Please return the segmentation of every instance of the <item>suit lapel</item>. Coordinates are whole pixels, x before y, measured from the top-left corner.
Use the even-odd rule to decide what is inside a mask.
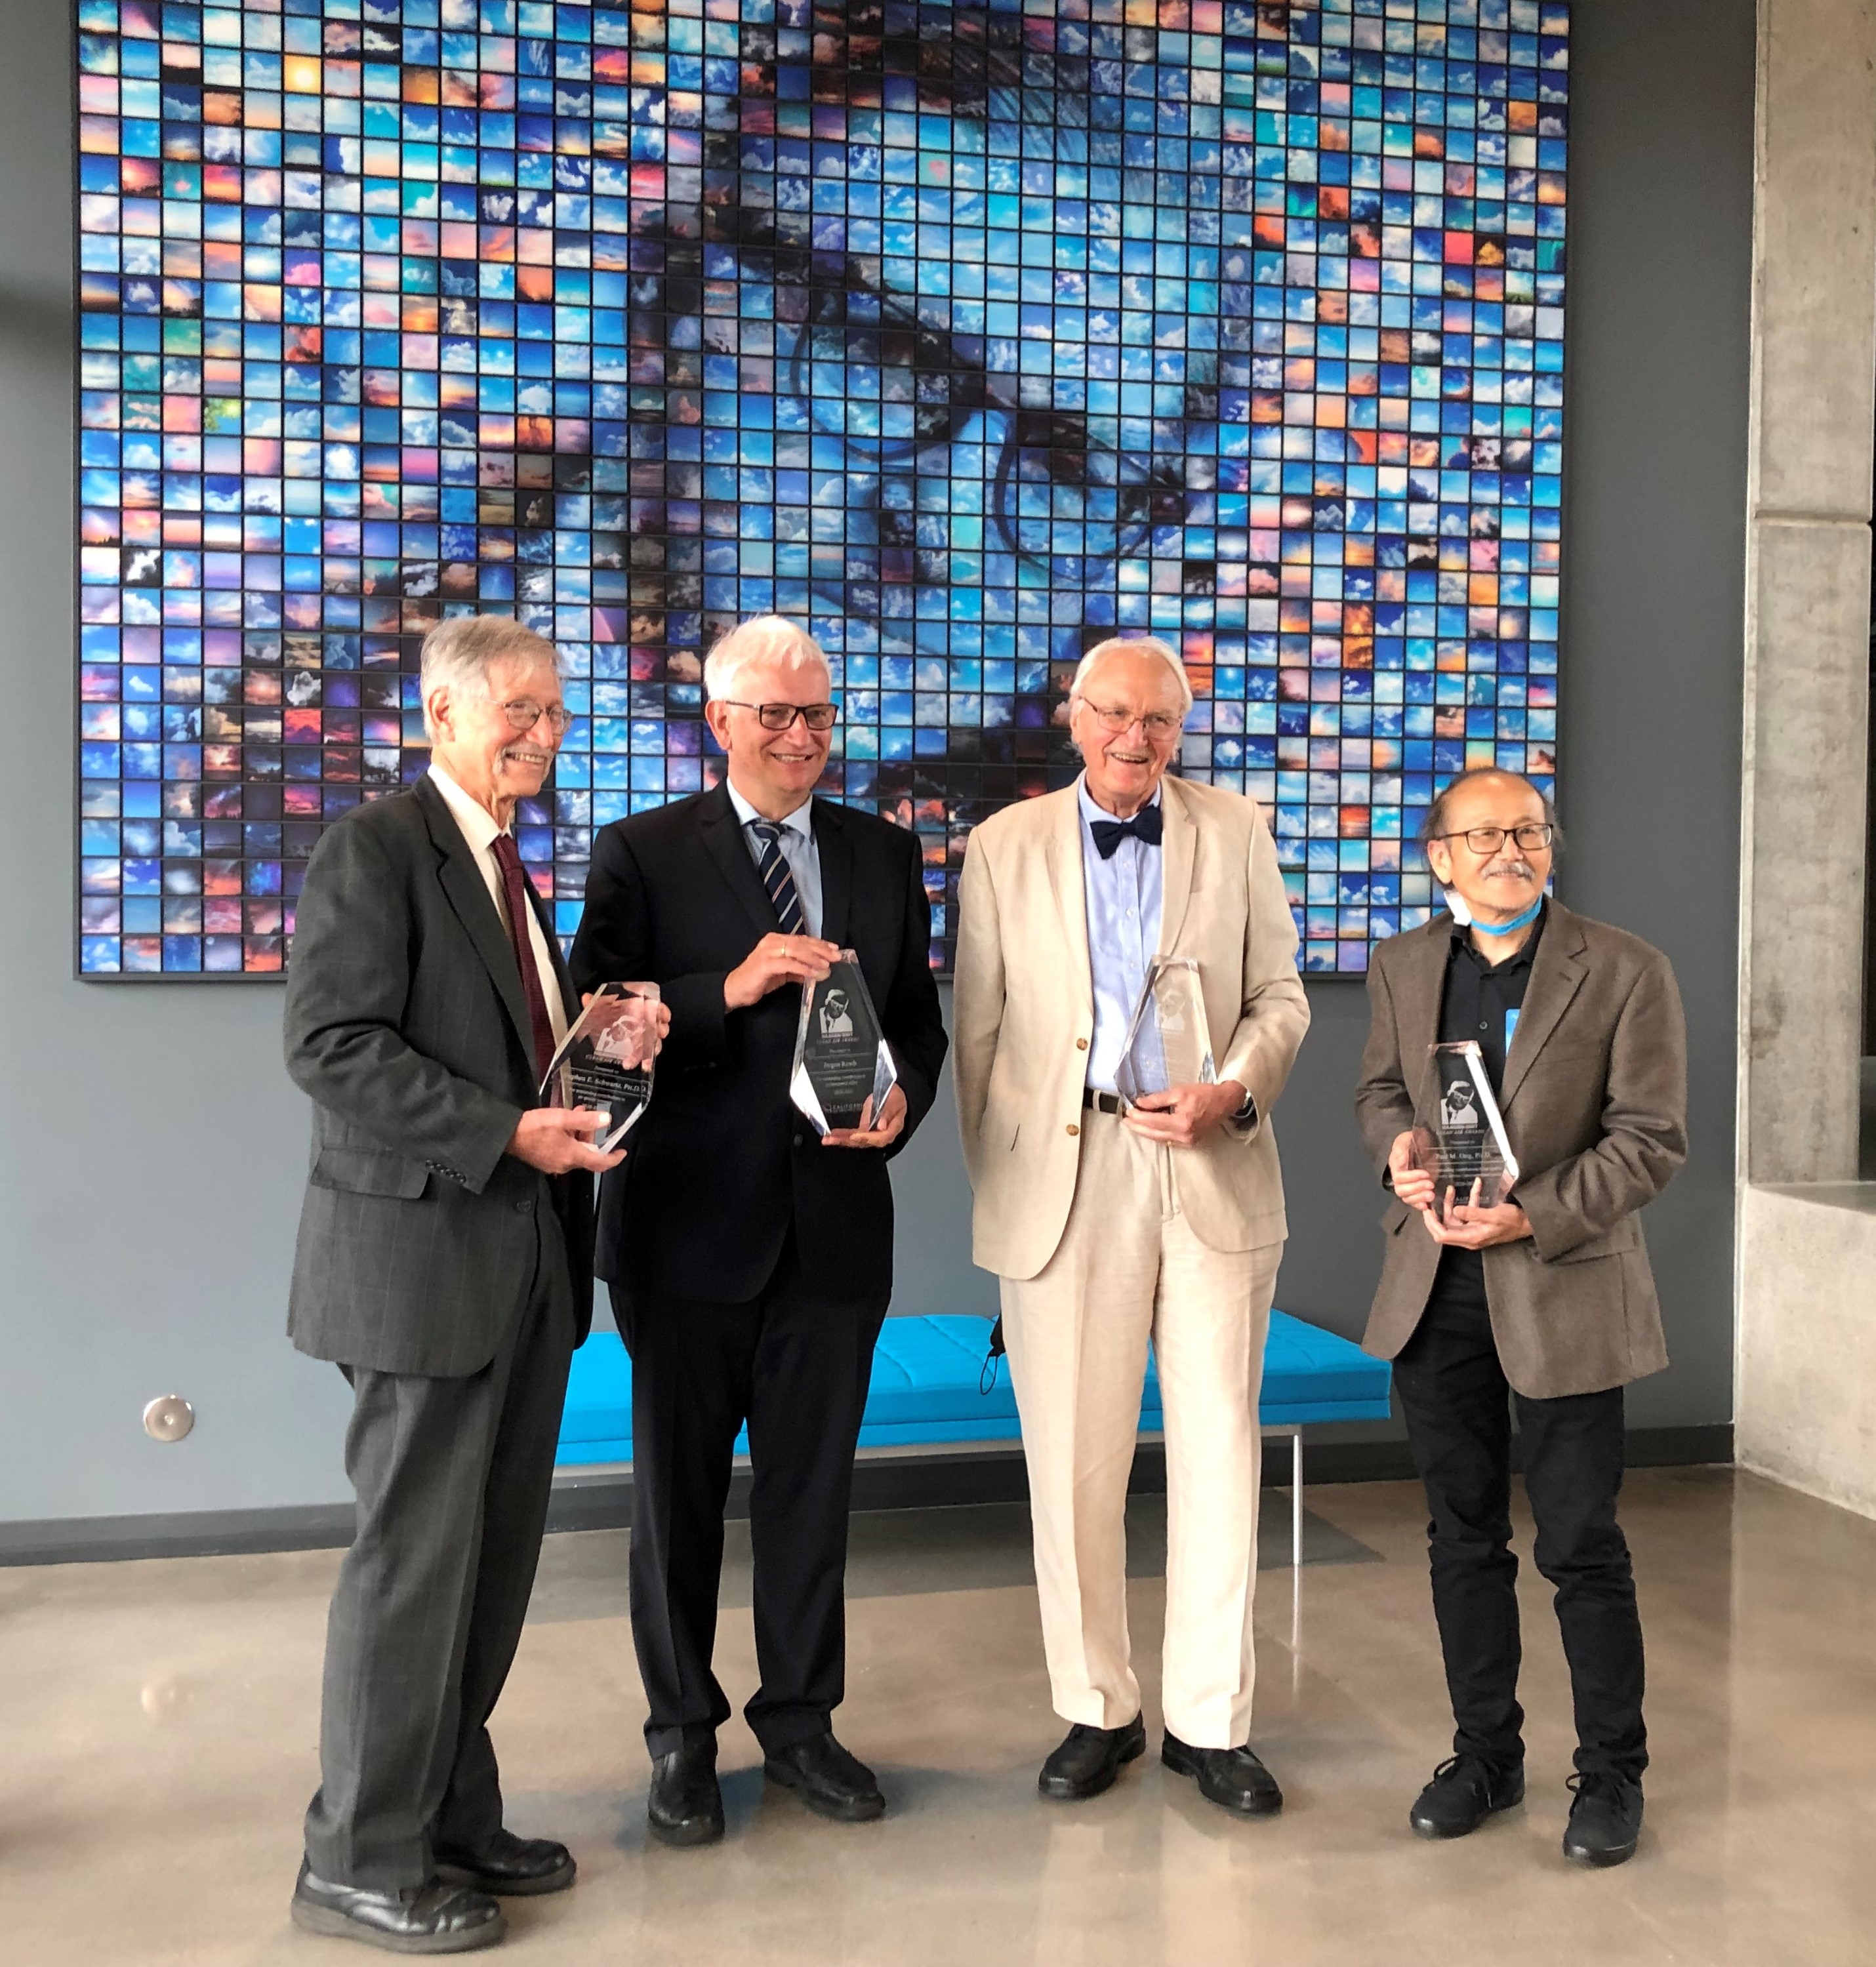
[[[760,935],[777,932],[780,925],[741,833],[725,781],[699,801],[699,826],[705,846]]]
[[[811,809],[811,822],[819,858],[822,890],[821,938],[839,946],[845,947],[853,883],[853,849],[838,807],[817,798]]]
[[[1177,780],[1168,779],[1162,780],[1161,801],[1163,816],[1162,859],[1162,906],[1157,953],[1169,954],[1177,948],[1191,889],[1196,853],[1197,828],[1185,805],[1183,790]]]
[[[1501,1108],[1508,1109],[1540,1050],[1551,1036],[1587,974],[1587,941],[1574,916],[1553,901],[1546,905],[1551,913],[1536,951],[1522,1007],[1506,1057],[1500,1097]]]
[[[1079,1003],[1091,1008],[1093,1000],[1089,948],[1078,787],[1073,786],[1063,791],[1042,796],[1045,801],[1053,802],[1045,852],[1048,874],[1061,924],[1070,972]]]
[[[525,1059],[534,1057],[531,1019],[513,948],[473,853],[439,792],[426,777],[418,780],[414,790],[433,841],[443,858],[438,872],[439,883],[489,973],[507,1009]]]
[[[1416,1114],[1429,1113],[1437,1103],[1431,1049],[1438,1041],[1440,1011],[1450,948],[1450,929],[1443,918],[1438,918],[1425,929],[1405,935],[1389,947],[1400,953],[1390,967],[1397,972],[1391,979],[1396,998],[1397,1026],[1413,1052],[1403,1064],[1413,1090]]]

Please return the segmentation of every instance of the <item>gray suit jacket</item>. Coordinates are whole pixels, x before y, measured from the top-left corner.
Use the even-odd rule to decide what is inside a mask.
[[[1661,1369],[1668,1363],[1658,1303],[1637,1212],[1664,1189],[1685,1158],[1686,1048],[1681,1003],[1668,959],[1639,938],[1552,902],[1506,1064],[1500,1098],[1508,1137],[1522,1172],[1513,1193],[1532,1225],[1532,1238],[1483,1252],[1486,1289],[1499,1356],[1512,1387],[1528,1397],[1548,1398],[1609,1389]],[[1369,972],[1371,1025],[1355,1105],[1366,1148],[1386,1181],[1388,1152],[1400,1132],[1432,1122],[1438,1097],[1429,1050],[1435,1042],[1452,924],[1443,912],[1430,924],[1379,945]],[[1427,1305],[1441,1252],[1416,1212],[1393,1200],[1383,1219],[1387,1252],[1364,1342],[1368,1352],[1392,1359],[1407,1342]]]
[[[284,1021],[288,1071],[314,1102],[312,1161],[295,1253],[288,1329],[299,1348],[317,1358],[380,1371],[447,1377],[473,1374],[488,1363],[532,1284],[538,1255],[537,1206],[554,1209],[563,1233],[581,1340],[590,1321],[593,1187],[589,1176],[549,1178],[503,1151],[525,1109],[538,1104],[528,1007],[509,938],[471,852],[436,786],[426,777],[411,790],[360,806],[325,832],[311,860],[297,910]],[[579,1006],[544,911],[542,918],[570,1020]]]

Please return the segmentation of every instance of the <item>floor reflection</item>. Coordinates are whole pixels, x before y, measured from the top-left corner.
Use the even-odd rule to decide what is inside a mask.
[[[1651,1648],[1649,1830],[1636,1862],[1606,1875],[1568,1872],[1559,1856],[1570,1745],[1567,1688],[1543,1581],[1524,1572],[1531,1801],[1468,1841],[1432,1847],[1406,1833],[1406,1807],[1445,1746],[1439,1662],[1426,1600],[1422,1507],[1406,1484],[1313,1490],[1309,1565],[1262,1571],[1258,1746],[1289,1794],[1281,1820],[1239,1823],[1148,1759],[1090,1805],[1047,1805],[1034,1794],[1034,1770],[1059,1731],[1048,1710],[1022,1512],[997,1508],[856,1520],[845,1739],[879,1768],[893,1808],[877,1825],[831,1826],[766,1788],[740,1722],[723,1734],[728,1841],[702,1852],[647,1848],[641,1700],[625,1613],[621,1533],[554,1539],[515,1679],[497,1720],[515,1826],[570,1838],[583,1879],[567,1899],[513,1908],[514,1938],[543,1967],[615,1959],[636,1967],[1183,1967],[1600,1961],[1822,1967],[1868,1960],[1876,1881],[1868,1852],[1876,1775],[1876,1526],[1729,1471],[1634,1474],[1626,1498]],[[313,1781],[318,1663],[333,1553],[0,1571],[0,1915],[7,1959],[40,1967],[308,1962],[315,1950],[286,1925],[299,1815]],[[1154,1504],[1143,1498],[1133,1523],[1130,1617],[1151,1714],[1161,1607]],[[719,1646],[721,1676],[739,1701],[754,1688],[745,1547],[733,1546]],[[1287,1514],[1279,1505],[1267,1526],[1287,1559]]]

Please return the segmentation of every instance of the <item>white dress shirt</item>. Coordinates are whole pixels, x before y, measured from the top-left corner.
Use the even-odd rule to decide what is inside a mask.
[[[1116,1092],[1115,1077],[1130,1022],[1159,939],[1163,906],[1163,850],[1130,835],[1119,841],[1112,858],[1103,861],[1094,841],[1091,823],[1116,818],[1100,808],[1088,792],[1084,776],[1078,786],[1089,956],[1093,987],[1094,1021],[1086,1082],[1093,1089]],[[1157,787],[1149,805],[1160,804],[1162,793]]]
[[[802,910],[807,934],[819,938],[823,912],[820,857],[812,828],[812,797],[778,824],[780,831],[777,845],[793,877]],[[726,777],[725,783],[746,844],[759,870],[763,855],[762,845],[751,828],[751,822],[764,819]]]
[[[472,852],[505,931],[509,927],[507,903],[500,869],[492,848],[495,839],[504,832],[486,809],[470,796],[442,767],[433,762],[428,770]],[[531,908],[527,912],[529,939],[557,1048],[567,1034],[567,1021],[562,992],[538,916]]]

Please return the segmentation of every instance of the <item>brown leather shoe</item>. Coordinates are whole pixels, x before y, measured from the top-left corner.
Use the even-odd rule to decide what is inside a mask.
[[[479,1950],[499,1944],[505,1933],[505,1917],[493,1898],[481,1892],[434,1878],[424,1885],[392,1892],[357,1888],[320,1879],[303,1861],[291,1905],[292,1922],[302,1930],[324,1936],[354,1940],[388,1951],[413,1955],[441,1955]]]

